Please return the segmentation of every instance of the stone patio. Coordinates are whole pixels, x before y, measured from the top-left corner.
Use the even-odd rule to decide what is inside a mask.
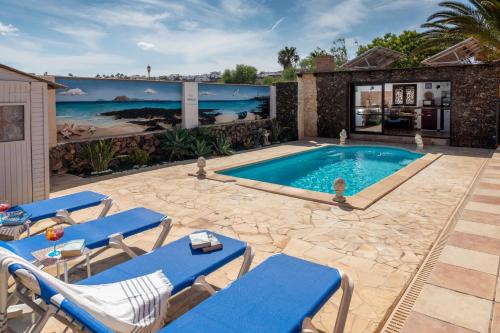
[[[485,150],[433,146],[426,148],[426,152],[439,153],[443,156],[402,185],[365,210],[348,210],[333,206],[280,195],[211,180],[199,180],[186,174],[197,170],[194,162],[162,167],[148,171],[98,179],[83,179],[72,176],[54,177],[52,197],[88,189],[110,195],[115,200],[111,213],[138,206],[142,206],[168,214],[174,219],[174,226],[166,242],[170,242],[195,230],[205,228],[249,242],[256,249],[255,266],[274,253],[283,252],[323,264],[340,268],[352,277],[355,287],[346,332],[373,332],[379,328],[444,226],[467,191],[478,171],[492,152]],[[264,159],[314,148],[331,142],[302,141],[238,154],[228,157],[207,160],[209,168],[219,168],[259,158]],[[341,295],[335,295],[314,319],[314,323],[321,329],[328,332],[332,331]],[[224,286],[235,279],[239,262],[230,264],[212,275],[209,280],[217,286]],[[94,265],[94,273],[125,259],[122,255],[115,255],[117,251],[111,250],[104,253]],[[128,243],[147,251],[152,247],[157,230],[132,237]],[[174,317],[194,304],[192,295],[179,301],[179,310],[172,313]],[[60,325],[52,322],[45,332],[60,332]],[[87,219],[94,215],[87,211],[76,218]],[[40,231],[50,223],[43,222],[38,225]]]

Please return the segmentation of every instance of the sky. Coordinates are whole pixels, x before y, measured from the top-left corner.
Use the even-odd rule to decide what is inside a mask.
[[[56,77],[56,82],[63,84],[67,89],[58,89],[56,97],[58,102],[93,101],[103,100],[110,101],[119,96],[126,96],[131,99],[152,100],[181,101],[182,88],[180,83],[172,83],[141,80],[109,80],[70,78]]]
[[[142,80],[117,80],[89,79],[62,77],[56,77],[56,82],[63,84],[67,88],[63,89],[58,89],[56,97],[58,102],[70,102],[97,101],[101,100],[110,101],[119,96],[126,96],[132,99],[149,100],[156,100],[181,101],[182,88],[180,83],[161,82]],[[250,99],[257,96],[270,96],[270,88],[266,86],[207,84],[200,83],[198,87],[199,99],[201,101],[238,100],[243,100]]]
[[[406,29],[418,29],[430,14],[436,11],[438,0],[120,0],[77,0],[0,0],[0,63],[31,73],[61,75],[94,76],[100,74],[124,73],[128,75],[137,74],[146,74],[146,65],[151,64],[153,76],[168,74],[198,74],[224,70],[241,63],[255,66],[260,71],[274,71],[280,69],[277,59],[277,53],[283,46],[295,46],[301,56],[305,56],[317,46],[329,49],[333,40],[340,37],[345,38],[350,57],[355,55],[356,43],[365,44],[375,37],[380,36],[388,32],[398,33]]]

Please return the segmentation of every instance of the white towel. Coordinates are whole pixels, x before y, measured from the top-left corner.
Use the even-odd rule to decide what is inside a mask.
[[[65,298],[78,305],[99,321],[114,331],[126,333],[139,332],[157,332],[165,323],[169,299],[173,287],[167,277],[160,271],[136,278],[115,283],[99,285],[75,285],[67,284],[39,269],[22,258],[5,249],[0,248],[0,262],[2,269],[0,280],[6,281],[8,277],[7,267],[11,264],[18,263],[24,265],[37,274],[38,278],[43,280],[48,285],[60,293],[50,299],[56,304],[60,304]]]

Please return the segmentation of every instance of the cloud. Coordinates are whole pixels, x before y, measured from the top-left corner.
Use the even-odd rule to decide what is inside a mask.
[[[52,26],[52,30],[75,38],[78,44],[82,43],[91,49],[97,49],[99,40],[107,35],[105,32],[99,28],[95,27],[87,27],[85,26],[81,27],[73,25],[71,26],[66,25],[62,26]]]
[[[19,31],[18,28],[17,28],[11,24],[5,24],[1,22],[0,23],[0,35],[4,36],[11,35],[17,35],[15,34]]]
[[[267,9],[262,5],[253,1],[248,1],[244,2],[240,0],[221,0],[221,4],[222,8],[227,14],[232,15],[239,18],[242,18],[250,16],[254,16],[261,13]]]
[[[161,21],[169,17],[171,14],[165,11],[160,13],[153,13],[142,10],[138,8],[130,8],[126,7],[122,8],[116,8],[114,7],[110,9],[102,8],[96,8],[88,12],[87,18],[95,20],[107,26],[126,26],[140,28],[153,28]]]
[[[213,92],[207,91],[204,91],[200,92],[200,95],[203,96],[216,96],[217,94]]]
[[[149,94],[156,94],[157,92],[156,90],[149,88],[148,88],[144,90],[144,93]]]
[[[59,94],[63,95],[76,96],[86,95],[87,93],[81,89],[79,88],[74,88],[63,91]]]
[[[149,50],[154,48],[155,46],[154,44],[142,41],[138,42],[137,41],[137,46],[142,49],[145,50]]]
[[[285,17],[283,17],[281,18],[274,23],[270,30],[270,31],[274,31],[278,26],[280,24],[284,21]]]
[[[362,0],[346,0],[329,9],[324,10],[322,14],[320,14],[316,22],[320,28],[328,28],[335,29],[342,32],[347,32],[355,25],[362,22],[362,20],[369,14],[369,10]]]
[[[213,28],[201,28],[194,31],[175,30],[163,27],[156,30],[154,34],[149,34],[148,38],[155,46],[156,51],[166,55],[181,56],[188,62],[204,60],[208,58],[215,62],[224,57],[231,57],[236,59],[245,55],[255,55],[264,49],[275,49],[272,37],[263,30],[245,31],[232,31]],[[168,36],[168,43],[165,43],[165,36]]]

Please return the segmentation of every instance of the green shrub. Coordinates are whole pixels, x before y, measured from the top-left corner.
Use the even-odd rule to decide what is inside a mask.
[[[114,159],[116,155],[116,151],[113,147],[112,140],[100,140],[93,144],[86,144],[84,147],[84,153],[85,157],[90,165],[92,171],[97,172],[102,172],[108,170],[110,162]]]
[[[196,128],[190,130],[190,131],[195,140],[201,141],[205,141],[206,143],[210,145],[213,141],[214,139],[214,135],[211,129],[206,127],[198,127]]]
[[[277,120],[278,119],[272,119],[271,126],[271,140],[274,144],[274,142],[279,142],[282,134],[283,133],[283,129]]]
[[[183,159],[185,157],[191,157],[191,146],[194,140],[194,137],[190,131],[186,129],[174,127],[173,129],[167,130],[164,136],[163,141],[163,146],[169,153],[169,160],[171,161]]]
[[[191,146],[192,154],[196,157],[205,157],[212,154],[213,152],[212,146],[209,144],[204,140],[202,140],[196,139],[192,145]]]
[[[138,166],[148,165],[150,161],[150,157],[148,152],[139,148],[135,148],[131,154],[128,157],[129,162],[133,165],[140,165]]]
[[[225,156],[233,154],[233,151],[231,147],[231,141],[229,140],[225,137],[221,135],[215,139],[212,145],[214,153],[219,156]]]

